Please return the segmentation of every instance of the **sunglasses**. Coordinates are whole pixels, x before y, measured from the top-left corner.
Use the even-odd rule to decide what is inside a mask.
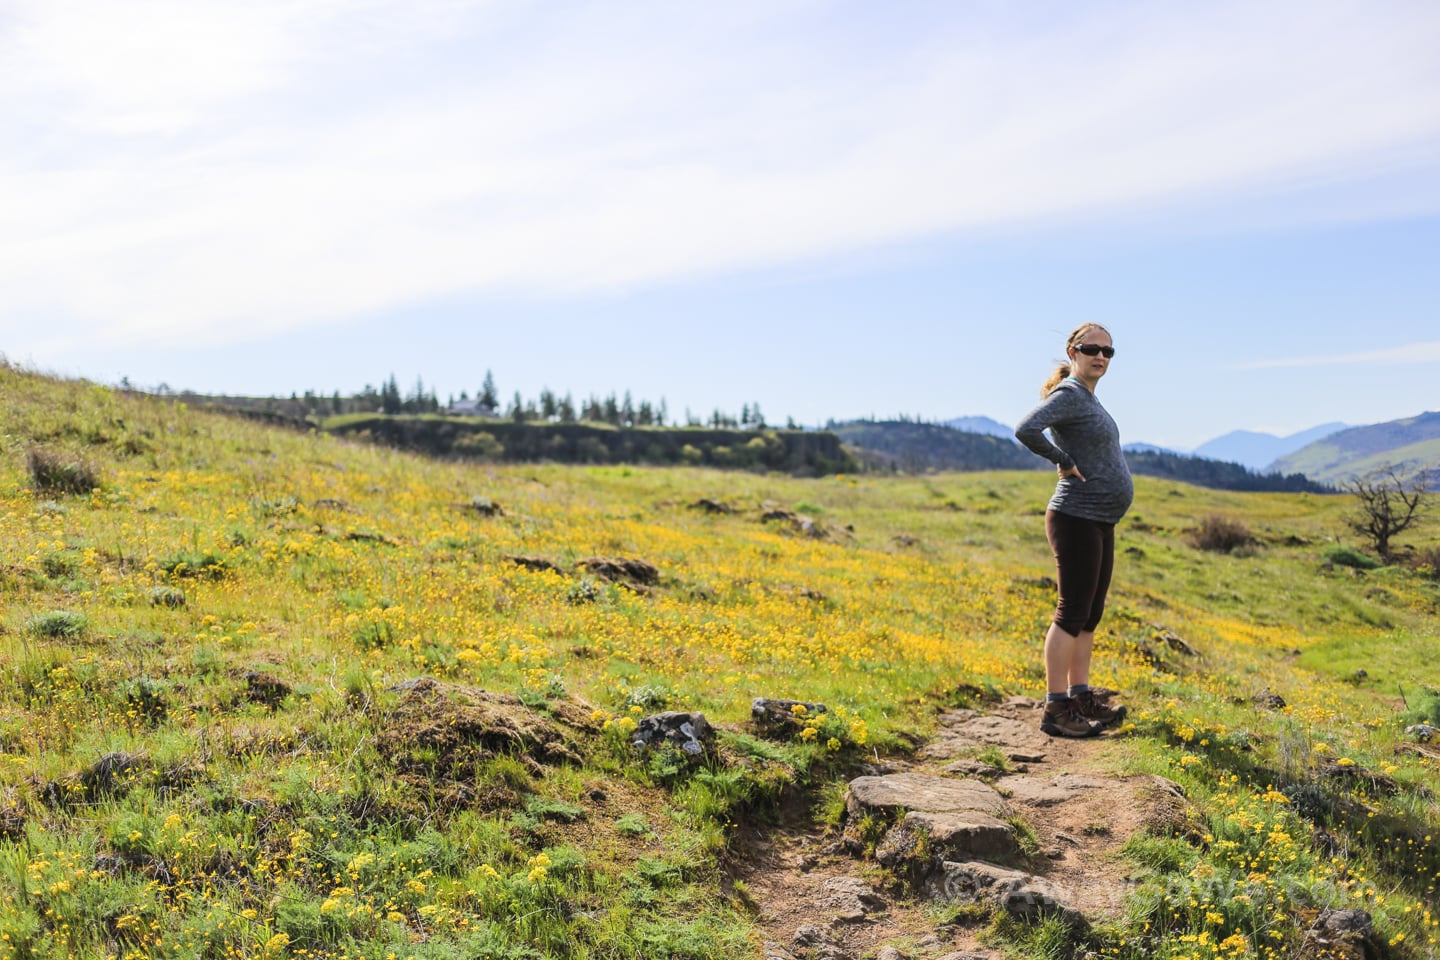
[[[1107,359],[1113,358],[1115,351],[1114,346],[1105,346],[1094,344],[1082,344],[1075,347],[1077,351],[1087,356],[1093,357],[1098,355],[1102,355]]]

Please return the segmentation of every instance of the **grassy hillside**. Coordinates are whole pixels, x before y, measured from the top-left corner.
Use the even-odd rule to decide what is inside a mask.
[[[1440,413],[1431,412],[1415,417],[1340,431],[1277,460],[1270,468],[1285,473],[1302,472],[1313,480],[1331,484],[1341,483],[1393,465],[1406,474],[1426,469],[1440,471]],[[1434,482],[1440,486],[1440,476]]]
[[[1040,516],[1052,479],[1040,472],[808,480],[701,469],[440,464],[319,434],[306,435],[0,367],[0,953],[1,957],[749,957],[760,953],[744,893],[726,880],[747,835],[779,820],[832,823],[843,782],[866,760],[901,755],[933,727],[938,707],[1040,689],[1039,643],[1053,599]],[[1182,836],[1139,837],[1127,850],[1140,883],[1127,917],[1093,931],[1084,947],[1106,957],[1291,955],[1320,906],[1364,906],[1396,958],[1432,955],[1440,862],[1433,759],[1403,743],[1403,724],[1436,707],[1438,583],[1420,570],[1357,571],[1323,559],[1341,533],[1342,497],[1221,493],[1139,477],[1108,619],[1098,639],[1097,680],[1126,690],[1134,721],[1108,748],[1115,769],[1159,772],[1185,786],[1204,828]],[[627,742],[638,718],[663,708],[702,710],[721,727],[719,754],[697,768],[670,754],[638,757]],[[757,740],[746,721],[753,696],[824,701],[833,713],[793,742]],[[1187,534],[1211,514],[1246,523],[1258,542],[1227,555],[1195,549]],[[655,583],[607,580],[592,557],[644,559],[659,572]],[[994,943],[1034,956],[1025,932],[997,923]],[[1168,630],[1201,651],[1183,658],[1157,639]],[[1283,710],[1257,708],[1260,693],[1282,694]],[[760,518],[777,505],[811,521]],[[733,514],[695,508],[701,498],[733,506]]]

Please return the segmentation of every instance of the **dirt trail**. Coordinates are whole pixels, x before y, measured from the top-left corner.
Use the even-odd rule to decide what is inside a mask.
[[[973,858],[983,873],[995,862],[1025,874],[1051,897],[1091,921],[1118,914],[1130,885],[1128,865],[1116,855],[1131,835],[1155,820],[1183,816],[1184,801],[1167,781],[1145,776],[1117,778],[1104,770],[1112,735],[1085,740],[1052,739],[1039,732],[1040,702],[1017,697],[981,711],[953,710],[941,716],[936,736],[909,760],[884,764],[872,776],[851,782],[852,821],[857,787],[895,784],[929,784],[943,792],[957,780],[989,782],[1003,800],[1002,819],[1021,826],[1017,832],[1020,850],[1007,856]],[[743,880],[755,905],[766,960],[857,960],[863,956],[886,960],[974,960],[1000,956],[978,941],[987,911],[973,911],[973,925],[940,923],[953,904],[970,900],[968,885],[921,884],[921,894],[905,901],[875,886],[882,874],[876,863],[851,856],[835,838],[815,831],[780,830],[758,839],[736,879]],[[974,756],[989,746],[1006,754],[1008,770],[987,769]]]

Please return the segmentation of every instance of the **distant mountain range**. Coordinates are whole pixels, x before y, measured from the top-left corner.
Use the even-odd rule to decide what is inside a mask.
[[[1337,422],[1325,424],[1283,437],[1254,431],[1236,430],[1206,442],[1191,452],[1195,455],[1213,459],[1239,463],[1255,470],[1266,471],[1278,460],[1314,442],[1347,428],[1347,424]]]
[[[957,418],[943,422],[942,426],[966,432],[1000,437],[1013,440],[1013,428],[987,417],[979,416],[969,416]]]
[[[1386,467],[1393,467],[1403,475],[1411,475],[1423,470],[1431,470],[1430,489],[1440,489],[1440,412],[1427,412],[1418,416],[1365,426],[1351,428],[1330,434],[1277,460],[1270,469],[1285,472],[1301,472],[1312,479],[1331,484],[1338,484]]]
[[[1289,486],[1298,473],[1316,483],[1334,487],[1379,469],[1394,466],[1403,476],[1431,470],[1430,487],[1440,491],[1440,412],[1426,412],[1418,416],[1364,426],[1351,426],[1333,421],[1285,436],[1239,430],[1217,437],[1187,453],[1146,443],[1127,444],[1125,448],[1134,468],[1210,486],[1246,489],[1255,479],[1246,475],[1284,478]],[[840,430],[842,440],[856,446],[881,445],[900,468],[973,469],[979,461],[990,460],[985,469],[1005,469],[1020,465],[998,447],[955,439],[947,441],[926,431],[896,431],[887,423],[884,441],[874,431]],[[930,427],[1009,441],[1015,447],[1012,428],[989,417],[966,415]],[[1244,467],[1233,476],[1211,464],[1215,461]]]

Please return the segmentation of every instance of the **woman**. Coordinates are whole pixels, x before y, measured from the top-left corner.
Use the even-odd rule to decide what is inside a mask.
[[[1055,464],[1060,477],[1046,513],[1046,534],[1057,561],[1058,605],[1045,639],[1046,705],[1040,728],[1050,736],[1087,737],[1124,718],[1126,708],[1104,705],[1089,688],[1089,671],[1095,630],[1101,618],[1113,567],[1115,525],[1124,515],[1133,500],[1133,483],[1121,448],[1117,426],[1094,394],[1115,353],[1111,336],[1100,324],[1084,323],[1073,331],[1065,344],[1068,363],[1059,366],[1042,388],[1043,402],[1023,418],[1015,431],[1016,438],[1032,451]],[[1054,442],[1044,434],[1049,429]]]

